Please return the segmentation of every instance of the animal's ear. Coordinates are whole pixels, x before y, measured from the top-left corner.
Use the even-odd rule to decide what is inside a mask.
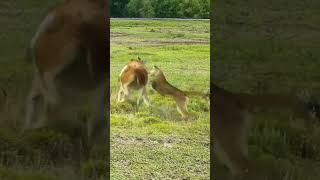
[[[141,59],[138,55],[138,60],[141,61]]]
[[[157,66],[153,66],[155,69],[159,69]]]

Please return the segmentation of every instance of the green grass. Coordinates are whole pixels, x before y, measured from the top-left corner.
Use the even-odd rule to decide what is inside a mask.
[[[319,99],[320,95],[319,70],[320,61],[319,40],[320,36],[318,23],[319,15],[316,11],[320,1],[312,0],[301,1],[289,0],[273,0],[264,2],[251,0],[247,1],[242,0],[238,1],[220,1],[215,3],[215,18],[214,23],[215,31],[212,36],[216,39],[213,43],[213,55],[216,60],[213,67],[213,81],[219,85],[234,92],[244,92],[256,94],[271,93],[297,94],[301,90],[306,89]],[[269,174],[266,179],[275,180],[317,180],[320,176],[320,144],[319,133],[311,134],[300,129],[290,126],[288,113],[276,111],[272,113],[263,112],[257,113],[253,118],[255,123],[250,132],[249,145],[249,156],[265,174]],[[221,179],[226,171],[223,166],[218,164],[216,172],[217,179]],[[319,125],[315,124],[316,129],[320,129]],[[307,137],[311,139],[307,141]]]
[[[154,107],[149,108],[144,105],[140,106],[138,110],[128,102],[117,104],[115,100],[119,86],[117,79],[120,72],[124,65],[131,59],[139,57],[147,62],[147,67],[150,71],[152,66],[156,65],[163,70],[169,82],[182,90],[191,90],[208,91],[210,79],[209,20],[197,21],[150,20],[122,20],[111,20],[111,75],[110,79],[111,101],[111,179],[209,179],[209,166],[210,162],[209,139],[209,110],[210,104],[204,99],[193,97],[189,98],[189,105],[190,119],[186,122],[182,121],[176,109],[174,101],[167,97],[163,97],[153,90],[150,85],[147,86],[149,98]]]

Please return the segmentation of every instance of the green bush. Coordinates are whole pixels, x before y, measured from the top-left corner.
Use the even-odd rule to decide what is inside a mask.
[[[154,17],[155,13],[150,1],[151,0],[130,0],[128,4],[126,6],[126,10],[129,17],[140,17],[149,18]]]
[[[112,0],[111,3],[111,17],[134,17],[155,18],[153,17],[162,18],[209,18],[210,12],[210,4],[209,0]]]

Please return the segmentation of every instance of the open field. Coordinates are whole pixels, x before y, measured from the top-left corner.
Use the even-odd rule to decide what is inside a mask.
[[[148,85],[148,94],[151,102],[156,106],[151,109],[142,104],[137,111],[134,104],[126,103],[116,104],[116,96],[119,88],[118,75],[125,64],[131,59],[139,57],[147,62],[148,69],[155,65],[163,70],[169,82],[184,90],[191,90],[208,91],[210,79],[209,20],[190,21],[168,20],[141,20],[115,19],[111,22],[111,77],[110,82],[111,100],[111,179],[209,179],[209,167],[210,163],[209,152],[209,120],[210,114],[209,110],[210,104],[205,100],[195,97],[189,98],[189,104],[190,118],[188,122],[181,121],[173,100],[159,95]]]
[[[319,49],[320,39],[319,12],[318,14],[319,1],[313,0],[298,1],[288,0],[256,1],[252,0],[246,1],[242,0],[238,1],[216,1],[214,8],[215,19],[213,25],[215,31],[212,35],[215,39],[213,43],[214,52],[213,81],[217,84],[229,90],[236,92],[244,92],[256,94],[273,93],[297,94],[300,90],[305,89],[309,91],[319,100],[320,96],[320,75],[319,71],[320,63],[320,53]],[[249,155],[265,173],[269,175],[267,179],[272,180],[317,180],[320,176],[320,139],[319,133],[311,136],[311,140],[305,141],[309,133],[302,129],[290,127],[288,113],[281,111],[268,112],[264,111],[254,116],[255,125],[251,130],[249,141]],[[227,171],[219,164],[215,170],[217,179],[223,179],[222,174]]]

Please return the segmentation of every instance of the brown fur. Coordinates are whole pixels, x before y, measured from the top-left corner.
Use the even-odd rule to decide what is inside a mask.
[[[26,120],[25,129],[39,128],[47,125],[51,120],[56,120],[61,119],[60,115],[64,115],[65,105],[83,104],[85,97],[95,91],[100,91],[94,94],[98,97],[91,98],[97,106],[95,116],[88,124],[88,136],[91,141],[95,141],[98,135],[106,133],[107,123],[105,115],[107,106],[107,97],[106,90],[109,89],[107,82],[109,66],[108,59],[108,31],[109,21],[105,21],[108,10],[104,0],[68,0],[50,9],[47,16],[40,25],[36,34],[31,42],[30,51],[34,61],[34,78],[31,90],[27,100]],[[81,103],[76,101],[80,99]]]
[[[168,96],[174,99],[176,103],[178,112],[181,114],[182,119],[186,120],[188,118],[187,101],[187,96],[198,96],[205,97],[207,96],[203,93],[195,91],[183,91],[177,88],[172,85],[167,81],[163,72],[156,66],[154,66],[150,72],[150,76],[152,77],[152,87],[160,94],[164,96]]]
[[[251,112],[258,108],[276,109],[281,108],[291,110],[293,115],[298,118],[303,118],[307,124],[307,128],[313,118],[308,112],[304,106],[305,105],[296,98],[284,95],[252,95],[241,93],[233,93],[228,91],[213,84],[211,84],[211,89],[213,93],[214,106],[213,109],[213,128],[212,132],[213,142],[213,147],[218,157],[231,171],[231,175],[233,179],[242,179],[246,180],[251,179],[258,179],[254,166],[248,159],[247,137],[251,122],[248,115]]]
[[[126,64],[119,75],[120,87],[118,94],[118,102],[122,102],[126,100],[125,99],[129,97],[131,91],[134,90],[139,90],[140,92],[140,96],[138,99],[137,104],[139,105],[141,99],[143,99],[145,104],[150,105],[147,95],[146,89],[146,85],[148,80],[148,73],[145,66],[144,62],[139,59],[139,60],[132,59],[129,63]]]

